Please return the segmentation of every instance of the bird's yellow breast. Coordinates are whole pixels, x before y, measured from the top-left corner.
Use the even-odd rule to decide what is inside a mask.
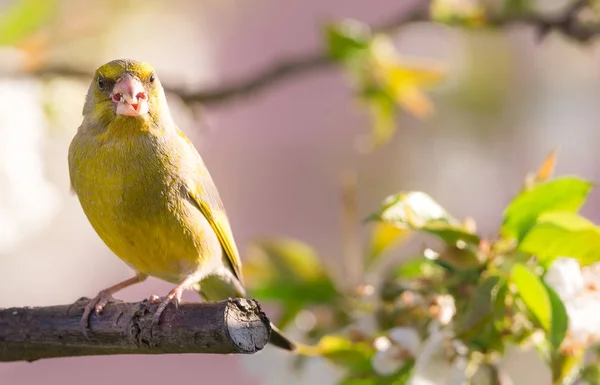
[[[88,219],[101,238],[116,255],[137,271],[172,282],[179,282],[183,277],[200,271],[220,262],[222,251],[219,241],[206,218],[186,199],[184,181],[178,176],[186,173],[187,162],[180,157],[173,134],[162,132],[158,134],[149,129],[103,137],[80,131],[74,139],[70,149],[69,162],[72,186]]]

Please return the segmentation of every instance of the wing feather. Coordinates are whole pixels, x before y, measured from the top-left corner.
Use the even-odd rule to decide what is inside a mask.
[[[192,179],[187,181],[187,193],[192,202],[202,213],[211,225],[219,240],[232,270],[239,282],[243,284],[243,279],[241,271],[242,266],[239,254],[225,209],[215,184],[211,176],[198,153],[197,158],[197,166]],[[197,154],[191,142],[180,131],[179,135],[193,151]]]

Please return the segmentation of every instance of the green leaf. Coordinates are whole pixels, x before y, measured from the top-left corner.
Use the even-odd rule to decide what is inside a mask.
[[[374,349],[371,345],[364,342],[353,342],[342,336],[329,335],[321,338],[317,346],[320,355],[336,364],[356,370],[362,369],[367,370],[371,365],[370,361],[374,353]]]
[[[520,14],[531,11],[531,0],[504,0],[504,12],[508,14]]]
[[[339,382],[338,385],[404,385],[408,383],[414,368],[414,359],[410,359],[394,374],[390,376],[381,376],[373,371],[357,371],[352,368],[350,374]]]
[[[457,333],[457,337],[464,341],[471,350],[504,352],[504,342],[503,337],[498,330],[493,309],[496,299],[496,295],[499,289],[503,284],[498,276],[490,276],[481,282],[478,286],[474,287],[474,294],[465,304],[465,308],[458,311],[454,321]]]
[[[422,255],[420,255],[400,263],[391,270],[391,277],[407,281],[419,278],[430,278],[436,275],[441,275],[444,270],[437,263],[436,265],[437,260],[431,260]]]
[[[459,241],[463,241],[472,244],[479,244],[479,236],[470,232],[457,220],[449,214],[427,194],[420,192],[408,192],[406,193],[399,193],[386,198],[383,203],[382,208],[378,213],[372,215],[369,219],[376,220],[393,225],[402,229],[408,229],[419,230],[427,232],[442,238],[446,243],[454,245]]]
[[[368,26],[355,20],[347,19],[338,24],[327,26],[326,33],[328,52],[330,58],[336,61],[344,62],[355,59],[366,54],[371,38],[370,32]]]
[[[249,248],[244,266],[244,275],[249,295],[259,300],[272,301],[278,302],[282,307],[286,322],[291,322],[300,310],[311,305],[324,304],[331,305],[340,298],[332,280],[321,261],[313,249],[300,241],[284,238],[268,240],[256,241]],[[280,324],[280,328],[286,326]]]
[[[509,307],[507,304],[507,299],[510,300],[509,284],[505,279],[501,279],[497,288],[492,292],[493,310],[493,319],[495,329],[502,332],[511,329],[513,322],[509,312]]]
[[[549,340],[551,344],[555,349],[559,348],[566,335],[568,328],[568,316],[563,302],[556,292],[548,285],[544,283],[546,289],[551,303],[552,311],[552,326],[549,335]]]
[[[552,384],[561,385],[570,385],[574,384],[578,377],[581,367],[584,362],[584,357],[585,349],[579,348],[569,352],[569,353],[556,352],[552,356],[550,365],[552,374]]]
[[[600,383],[600,367],[596,364],[592,363],[585,366],[581,371],[580,377],[583,382],[583,384],[587,384],[592,385]]]
[[[346,378],[341,380],[338,384],[339,385],[378,385],[378,379],[374,377],[369,377],[371,378]]]
[[[518,263],[512,268],[511,279],[518,289],[519,295],[540,326],[547,331],[551,331],[552,321],[552,303],[547,290],[539,277],[533,273],[523,264]]]
[[[394,99],[381,89],[377,89],[367,92],[363,92],[363,98],[369,108],[373,122],[371,147],[377,147],[389,142],[396,130],[396,112],[397,108]]]
[[[0,45],[12,45],[17,43],[23,38],[34,32],[56,14],[57,4],[57,0],[20,0],[12,3],[3,13],[0,17]]]
[[[434,108],[432,101],[428,98],[424,90],[438,84],[445,78],[446,72],[444,68],[438,65],[414,58],[408,59],[399,54],[391,37],[387,35],[381,34],[373,37],[369,47],[369,64],[366,69],[371,76],[366,76],[366,79],[372,79],[367,84],[380,90],[404,109],[419,118],[426,118],[432,115]]]
[[[467,26],[472,25],[480,25],[485,24],[485,9],[482,3],[476,1],[470,2],[457,2],[442,0],[434,0],[430,7],[431,18],[435,21],[452,24],[456,23]]]
[[[524,252],[534,254],[544,263],[549,263],[558,256],[571,257],[577,259],[581,265],[588,265],[600,261],[600,228],[579,215],[571,212],[552,212],[541,216],[535,225],[527,234],[519,246],[520,250]]]
[[[592,187],[592,183],[573,177],[562,177],[537,185],[532,189],[522,193],[514,199],[504,211],[504,220],[502,228],[502,233],[506,236],[513,237],[520,241],[522,240],[541,214],[552,211],[564,211],[577,212],[584,202]]]
[[[383,252],[397,244],[408,237],[411,232],[410,230],[402,229],[385,222],[376,222],[371,231],[369,251],[366,263],[367,267],[371,266]]]
[[[493,292],[496,291],[500,282],[500,278],[496,276],[491,276],[482,281],[481,284],[474,288],[474,294],[468,302],[468,309],[462,314],[457,314],[457,319],[461,319],[461,329],[458,333],[463,333],[473,329],[475,324],[486,318],[492,313],[493,303]]]

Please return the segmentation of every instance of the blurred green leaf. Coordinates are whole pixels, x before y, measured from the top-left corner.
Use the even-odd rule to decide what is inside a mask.
[[[380,382],[380,385],[388,385],[386,384],[394,385],[403,385],[407,384],[410,378],[414,368],[414,364],[415,364],[414,360],[410,360],[410,361],[404,364],[398,372],[394,374],[391,378],[387,379],[387,380],[392,382],[385,382],[386,378],[382,378],[382,382]]]
[[[506,281],[503,279],[499,280],[498,284],[495,290],[492,291],[493,306],[493,310],[495,318],[503,318],[506,314],[506,296],[508,293],[508,286]]]
[[[252,244],[249,248],[244,266],[244,275],[249,294],[260,300],[277,301],[282,306],[285,317],[284,321],[290,322],[300,310],[310,305],[319,304],[331,304],[338,299],[339,295],[328,273],[314,250],[307,245],[297,240],[281,238],[279,239],[259,241]]]
[[[372,265],[384,251],[397,244],[408,237],[411,231],[406,229],[403,229],[385,222],[375,222],[371,231],[369,251],[366,266],[368,267]]]
[[[379,212],[372,215],[368,219],[381,221],[395,226],[402,229],[411,229],[424,231],[435,235],[443,239],[446,243],[454,245],[459,241],[475,244],[479,243],[479,236],[470,232],[457,220],[451,216],[438,204],[430,197],[426,194],[421,192],[408,192],[393,195],[385,199]]]
[[[398,372],[390,376],[381,376],[372,371],[368,372],[359,372],[353,371],[350,375],[343,379],[337,384],[342,385],[405,385],[410,378],[414,367],[414,360],[411,359],[402,366],[398,371]]]
[[[356,20],[348,19],[338,23],[327,27],[325,31],[326,33],[328,52],[330,58],[336,61],[344,62],[357,59],[366,54],[371,39],[371,35],[368,26]]]
[[[350,368],[354,371],[361,371],[368,370],[371,366],[371,359],[374,353],[374,349],[370,344],[363,342],[353,342],[342,336],[329,335],[322,338],[319,342],[317,346],[320,355],[333,362],[343,367]]]
[[[560,352],[555,352],[552,356],[550,365],[552,373],[552,384],[561,385],[569,385],[574,384],[578,377],[579,370],[583,362],[585,349],[581,348],[571,351],[567,354]]]
[[[55,15],[58,5],[56,0],[19,0],[13,2],[0,16],[0,45],[13,45],[19,43],[22,39],[27,37],[38,29]]]
[[[369,108],[373,121],[373,127],[372,132],[373,142],[369,145],[372,147],[380,146],[388,142],[392,137],[396,130],[396,105],[394,99],[381,89],[376,89],[363,92],[363,99]]]
[[[553,212],[542,215],[525,237],[521,243],[520,248],[523,252],[534,254],[545,263],[549,263],[558,256],[571,257],[577,259],[582,266],[591,264],[600,261],[600,228],[579,215],[571,212]]]
[[[441,0],[433,0],[430,7],[431,16],[433,20],[448,23],[457,23],[471,25],[482,25],[485,21],[485,10],[482,4],[477,1],[463,1]]]
[[[595,385],[600,384],[600,366],[594,363],[586,365],[582,370],[580,377],[584,384],[591,385]]]
[[[502,234],[506,236],[513,237],[521,241],[535,223],[537,218],[542,214],[551,211],[566,211],[577,212],[584,202],[592,187],[591,183],[575,177],[563,177],[539,184],[532,189],[522,193],[514,199],[504,211],[504,220],[502,228]]]
[[[423,61],[407,60],[399,55],[390,37],[383,34],[373,36],[366,25],[353,20],[344,20],[343,22],[329,26],[326,30],[328,54],[331,59],[342,64],[351,76],[359,95],[370,111],[373,121],[373,137],[371,142],[365,145],[366,151],[390,141],[395,131],[396,103],[416,117],[425,118],[433,113],[433,105],[423,90],[437,84],[443,79],[445,72],[437,65]]]
[[[517,286],[520,297],[534,317],[538,324],[546,331],[551,331],[552,325],[552,304],[547,290],[539,277],[533,273],[523,264],[517,262],[512,269],[511,278],[512,282]]]
[[[556,292],[551,287],[544,283],[545,289],[546,289],[551,303],[552,311],[552,326],[549,335],[549,340],[554,349],[558,349],[565,337],[568,329],[568,316],[563,302]]]
[[[359,378],[346,378],[341,380],[338,384],[339,385],[378,385],[379,380],[376,377],[372,376],[371,377]]]
[[[400,56],[391,38],[386,35],[376,35],[372,40],[369,46],[369,64],[367,68],[374,82],[369,85],[375,85],[408,112],[419,118],[425,118],[431,115],[433,111],[433,104],[425,94],[424,90],[441,82],[445,76],[445,72],[441,66],[419,60],[404,58]]]
[[[497,293],[501,284],[500,278],[496,276],[492,276],[483,280],[478,286],[474,288],[474,295],[464,304],[464,308],[457,309],[457,313],[454,320],[456,327],[458,337],[467,344],[470,349],[485,352],[489,352],[494,351],[502,353],[504,350],[504,344],[503,337],[497,328],[498,324],[495,320],[496,315],[494,308]]]
[[[531,0],[504,0],[504,12],[507,14],[521,14],[532,10]]]
[[[461,319],[461,330],[459,333],[474,329],[473,326],[492,313],[493,306],[492,301],[493,293],[497,288],[500,281],[499,277],[495,276],[492,276],[485,279],[481,284],[474,288],[475,294],[468,300],[466,312],[462,314],[457,314],[457,319]]]
[[[511,317],[508,317],[509,311],[507,302],[511,302],[509,297],[509,287],[508,283],[505,279],[501,279],[496,289],[492,292],[493,308],[493,316],[495,328],[500,332],[504,332],[510,329],[513,323]]]
[[[437,263],[437,260],[431,260],[421,255],[407,261],[401,262],[391,270],[393,278],[397,278],[403,280],[409,280],[423,278],[429,278],[436,274],[440,275],[443,271],[441,266]]]

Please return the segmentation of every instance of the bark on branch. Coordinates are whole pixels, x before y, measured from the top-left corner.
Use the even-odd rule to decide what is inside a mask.
[[[182,303],[177,310],[174,306],[169,306],[162,315],[160,324],[153,326],[152,319],[156,305],[145,301],[137,303],[112,302],[107,305],[100,316],[93,315],[90,320],[89,341],[83,336],[79,324],[83,309],[89,299],[82,298],[72,305],[28,308],[16,308],[0,309],[0,362],[17,361],[32,361],[44,358],[99,355],[132,354],[203,353],[227,354],[232,353],[254,353],[262,349],[268,342],[271,330],[269,321],[255,300],[233,299],[211,303]]]

